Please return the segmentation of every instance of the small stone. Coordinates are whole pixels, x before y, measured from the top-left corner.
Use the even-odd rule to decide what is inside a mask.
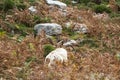
[[[70,28],[72,24],[72,22],[67,22],[66,24],[65,22],[65,27],[68,28]]]
[[[55,5],[63,9],[67,7],[68,6],[64,3],[56,0],[46,0],[47,4],[51,5]]]
[[[70,1],[74,4],[77,4],[77,2],[75,1]]]
[[[71,40],[67,41],[67,42],[62,45],[64,46],[71,46],[78,43],[74,40]]]
[[[28,8],[32,13],[36,13],[37,11],[35,8],[35,6],[31,6]]]

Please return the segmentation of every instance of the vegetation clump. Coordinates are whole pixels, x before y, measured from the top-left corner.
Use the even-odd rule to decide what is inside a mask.
[[[4,0],[3,3],[3,9],[4,11],[8,11],[9,9],[13,9],[15,7],[15,3],[14,0]]]
[[[107,13],[111,13],[111,9],[107,7],[105,6],[107,5],[100,4],[102,5],[98,5],[94,6],[94,11],[97,13],[101,13],[106,12]]]
[[[55,49],[51,44],[48,44],[44,45],[44,49],[43,47],[44,51],[44,57],[46,57],[49,53]]]

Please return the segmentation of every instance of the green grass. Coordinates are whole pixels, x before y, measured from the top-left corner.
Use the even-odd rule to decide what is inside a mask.
[[[46,44],[46,46],[45,44],[43,48],[44,50],[44,55],[42,56],[46,57],[49,53],[55,49],[51,44]]]

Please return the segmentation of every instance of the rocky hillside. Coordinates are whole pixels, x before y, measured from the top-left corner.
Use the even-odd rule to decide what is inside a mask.
[[[120,1],[118,0],[79,0],[72,1],[72,0],[33,0],[0,0],[0,64],[0,80],[119,80],[120,78],[120,39]],[[58,62],[50,68],[45,63],[45,58],[50,52],[59,47],[66,49],[68,54],[68,61],[62,64]]]

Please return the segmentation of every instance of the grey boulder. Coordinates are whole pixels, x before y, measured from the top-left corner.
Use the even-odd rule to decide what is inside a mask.
[[[50,36],[54,35],[58,35],[62,33],[62,26],[58,24],[54,23],[41,23],[43,24],[38,24],[34,26],[34,30],[36,31],[36,35],[39,35],[43,29],[45,31],[46,35],[50,35]]]

